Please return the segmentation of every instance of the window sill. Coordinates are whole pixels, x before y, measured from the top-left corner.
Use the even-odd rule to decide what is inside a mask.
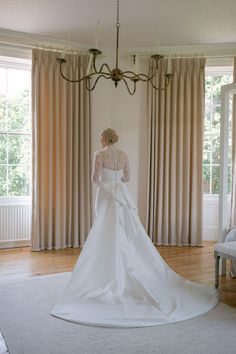
[[[32,197],[30,196],[19,196],[15,197],[0,197],[0,205],[27,205],[31,204],[32,200]]]
[[[219,194],[203,194],[203,200],[207,200],[205,201],[210,200],[219,200]]]
[[[206,205],[218,205],[219,201],[219,195],[217,194],[213,195],[209,195],[205,194],[203,196],[203,203]],[[228,203],[230,203],[231,199],[231,197],[229,194],[227,199]]]

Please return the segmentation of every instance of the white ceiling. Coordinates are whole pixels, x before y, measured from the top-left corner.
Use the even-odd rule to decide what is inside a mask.
[[[158,24],[160,46],[213,44],[226,43],[236,43],[236,0],[120,0],[120,18],[121,28],[120,47],[125,48],[134,48],[155,47],[155,28]],[[0,0],[0,25],[2,29],[6,29],[43,35],[65,39],[70,35],[73,41],[93,46],[95,39],[96,24],[97,20],[101,20],[101,28],[99,44],[102,47],[114,47],[116,11],[116,0],[7,0]]]

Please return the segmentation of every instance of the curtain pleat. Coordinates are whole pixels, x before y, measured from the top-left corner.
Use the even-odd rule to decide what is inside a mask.
[[[202,246],[202,150],[203,136],[205,81],[205,59],[172,59],[173,80],[166,91],[157,91],[148,86],[149,128],[149,168],[147,202],[147,222],[146,227],[152,241],[158,245],[181,245]],[[161,60],[155,79],[156,86],[164,86],[165,82],[164,75],[167,69],[167,60]]]
[[[60,54],[54,52],[38,50],[33,50],[32,57],[32,88],[33,136],[32,140],[33,150],[33,178],[32,229],[32,250],[54,249],[83,246],[91,226],[90,146],[90,96],[84,82],[73,84],[66,81],[61,77],[56,59]],[[88,58],[73,54],[65,56],[68,62],[63,69],[68,77],[79,78],[85,75]]]

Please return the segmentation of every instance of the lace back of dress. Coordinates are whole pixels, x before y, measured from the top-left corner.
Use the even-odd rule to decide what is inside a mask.
[[[113,154],[112,157],[114,164],[114,170],[116,171],[115,174],[115,179],[117,182],[117,178],[118,164],[118,160],[116,154]]]
[[[115,181],[121,180],[123,182],[128,182],[130,177],[129,170],[129,164],[127,154],[121,150],[118,149],[114,146],[109,146],[103,150],[95,153],[94,163],[93,167],[92,180],[93,183],[98,183],[101,175],[102,168],[115,172]],[[121,179],[121,172],[123,173],[123,177]]]
[[[113,171],[123,169],[126,160],[126,156],[124,152],[113,147],[110,147],[105,150],[100,152],[103,161],[103,165],[105,168],[113,170]]]
[[[126,153],[120,150],[113,146],[109,146],[103,150],[95,152],[94,158],[93,169],[91,179],[93,183],[98,184],[102,173],[102,168],[115,172],[115,181],[121,180],[123,182],[127,182],[130,178],[129,163],[128,158]],[[124,175],[121,177],[121,173]]]

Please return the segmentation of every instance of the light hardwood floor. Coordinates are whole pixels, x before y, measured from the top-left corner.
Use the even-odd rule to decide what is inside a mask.
[[[73,268],[81,250],[79,249],[70,248],[59,250],[32,252],[29,247],[0,250],[0,283],[6,280],[23,279],[34,276],[55,273],[71,271]],[[172,247],[158,246],[157,248],[161,255],[173,270],[182,276],[190,280],[210,285],[214,285],[214,269],[213,242],[205,242],[204,247],[180,247],[170,246]],[[227,273],[227,277],[220,277],[220,293],[221,301],[236,308],[236,279],[231,279]]]
[[[68,272],[72,270],[80,253],[81,249],[75,249],[71,248],[59,250],[32,252],[29,247],[0,250],[0,288],[2,281],[24,279],[41,275],[64,272]],[[169,266],[176,272],[182,276],[190,280],[209,285],[214,286],[214,269],[213,242],[205,242],[204,247],[177,247],[173,246],[169,247],[162,246],[156,247]],[[219,288],[221,301],[231,306],[236,308],[236,280],[229,277],[229,271],[227,271],[227,276],[220,277],[220,283]],[[7,353],[3,339],[0,332],[0,354]]]

